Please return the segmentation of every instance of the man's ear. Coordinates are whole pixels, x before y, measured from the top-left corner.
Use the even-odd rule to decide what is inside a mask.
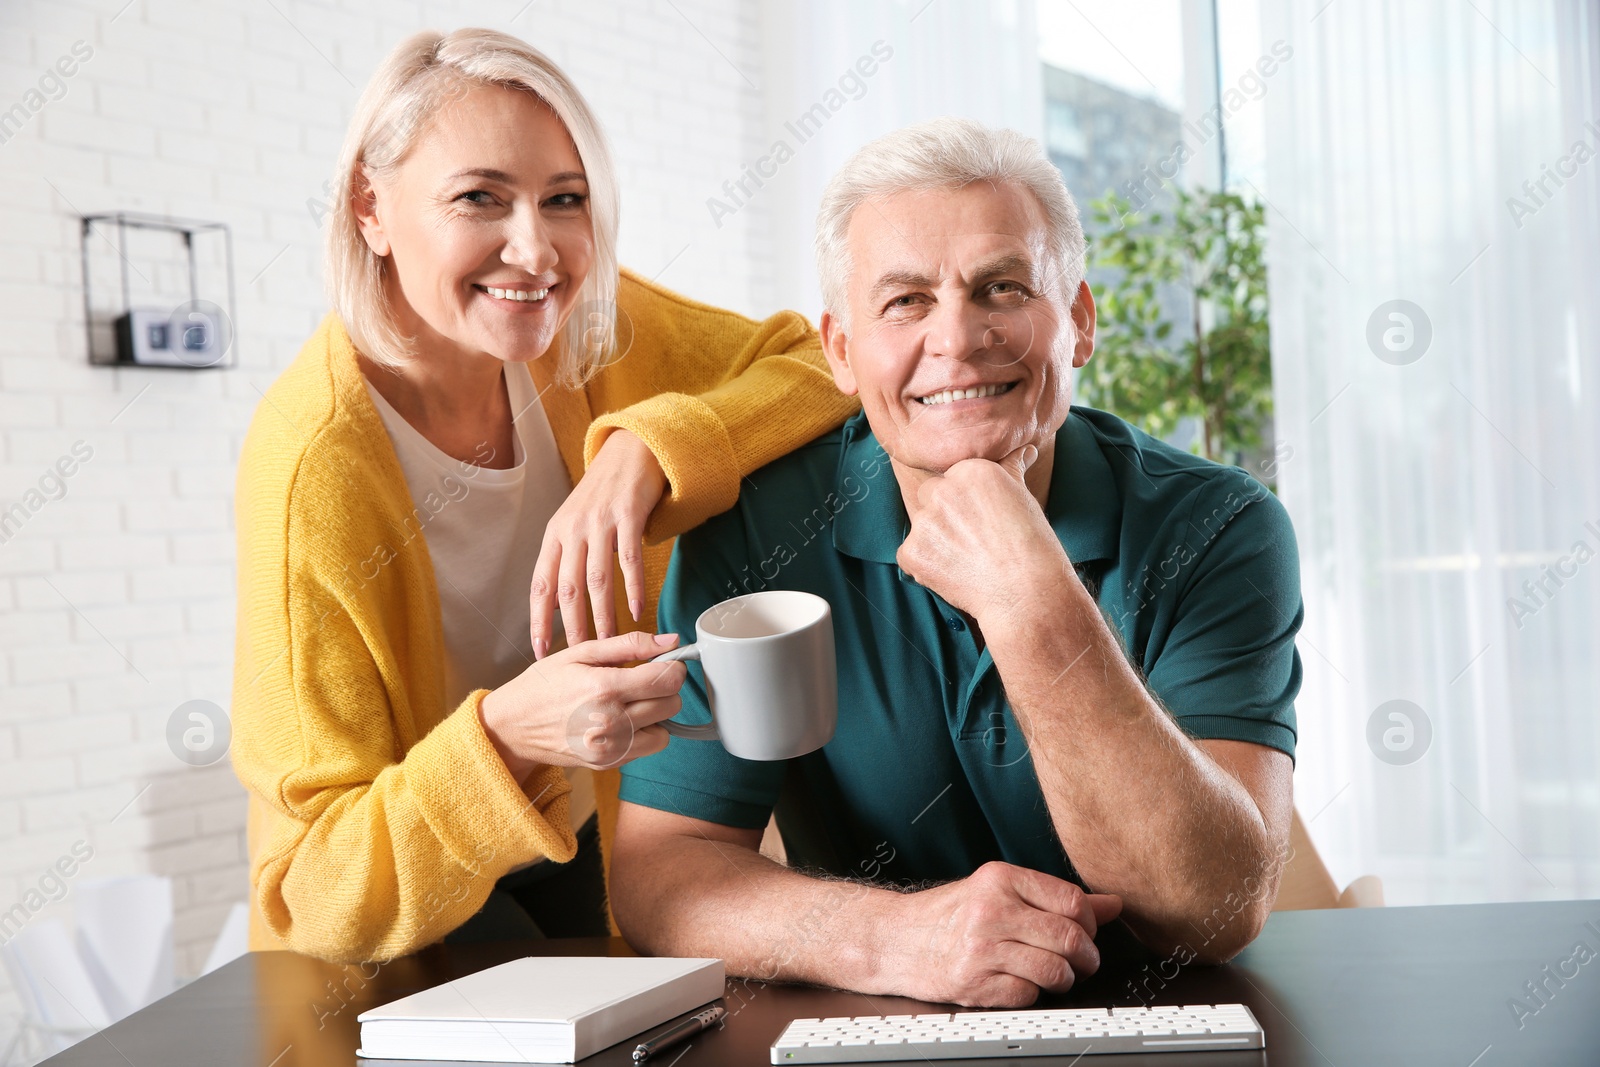
[[[848,361],[848,339],[839,320],[830,311],[824,310],[819,325],[823,352],[837,387],[847,396],[858,395],[858,385]]]
[[[1078,289],[1071,310],[1071,316],[1075,329],[1075,339],[1072,364],[1074,368],[1081,368],[1088,363],[1094,351],[1096,323],[1096,307],[1087,281],[1082,281]]]
[[[357,164],[351,179],[351,208],[357,220],[360,231],[370,250],[379,257],[389,256],[391,249],[390,241],[382,222],[378,201],[378,189],[371,180],[364,165]]]

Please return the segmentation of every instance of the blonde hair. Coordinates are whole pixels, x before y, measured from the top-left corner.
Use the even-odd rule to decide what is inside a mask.
[[[882,136],[859,149],[830,180],[823,194],[816,225],[815,252],[823,304],[849,329],[847,286],[852,268],[847,234],[855,210],[863,204],[902,191],[966,186],[977,181],[1014,183],[1032,192],[1045,215],[1050,254],[1062,297],[1070,305],[1085,273],[1086,242],[1076,207],[1059,173],[1037,141],[1013,130],[990,128],[972,119],[945,117],[919,123]]]
[[[557,380],[569,387],[580,387],[614,356],[618,271],[616,244],[620,204],[612,157],[599,123],[578,89],[549,58],[517,38],[494,30],[470,28],[446,34],[427,30],[405,40],[383,61],[363,92],[343,142],[331,185],[332,207],[325,249],[325,272],[329,298],[358,350],[375,362],[394,367],[416,356],[414,341],[400,330],[385,285],[386,258],[373,253],[362,236],[353,201],[363,184],[361,167],[377,177],[394,170],[412,150],[431,118],[451,98],[477,86],[498,86],[533,94],[551,108],[570,134],[585,172],[595,251],[591,272],[583,284],[561,338]]]

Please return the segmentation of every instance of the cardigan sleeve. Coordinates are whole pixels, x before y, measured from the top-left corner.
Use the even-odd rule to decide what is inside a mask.
[[[378,563],[352,551],[347,510],[371,506],[371,500],[332,504],[326,491],[273,490],[273,475],[285,461],[265,458],[248,444],[241,462],[238,499],[240,593],[233,703],[233,765],[243,784],[268,808],[267,830],[250,860],[253,900],[271,932],[295,951],[341,962],[385,960],[434,943],[478,912],[501,873],[542,855],[565,862],[577,851],[568,813],[569,784],[559,768],[541,767],[519,787],[484,732],[479,714],[480,689],[449,713],[425,715],[404,679],[430,651],[416,639],[413,616],[423,614],[425,572],[408,552],[427,551],[420,539]],[[359,496],[361,483],[334,469],[327,480]]]
[[[595,417],[585,438],[584,461],[590,464],[611,430],[624,429],[639,437],[655,455],[670,485],[651,517],[644,536],[649,544],[672,537],[734,506],[741,478],[838,425],[858,409],[858,401],[839,392],[826,365],[815,329],[797,312],[781,312],[760,322],[689,300],[624,273],[620,311],[630,315],[634,348],[647,351],[624,357],[607,375],[600,393],[619,380],[641,396]]]

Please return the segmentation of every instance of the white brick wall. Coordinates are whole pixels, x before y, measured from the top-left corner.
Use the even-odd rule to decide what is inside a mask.
[[[79,877],[153,871],[175,879],[179,974],[195,973],[231,904],[246,894],[242,791],[225,763],[190,769],[166,751],[166,717],[186,699],[229,703],[234,613],[232,490],[239,445],[262,391],[289,362],[325,310],[318,274],[320,233],[306,202],[318,199],[359,89],[387,49],[418,28],[486,24],[520,34],[564,64],[600,113],[618,157],[623,195],[623,262],[686,293],[755,315],[772,311],[767,209],[759,203],[715,229],[702,204],[760,146],[761,98],[739,71],[758,77],[761,47],[756,0],[536,0],[528,5],[420,4],[132,0],[0,0],[0,112],[14,105],[77,40],[94,48],[65,87],[0,148],[0,505],[7,508],[80,439],[94,451],[53,499],[0,548],[0,908],[5,909],[81,836],[97,850]],[[76,214],[117,208],[223,221],[233,229],[237,298],[237,368],[193,373],[92,368],[86,361]],[[0,1020],[20,1009],[0,973]],[[71,897],[41,914],[69,914]]]

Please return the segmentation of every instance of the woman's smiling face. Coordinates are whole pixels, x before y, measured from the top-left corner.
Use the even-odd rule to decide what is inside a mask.
[[[583,165],[565,125],[541,99],[528,92],[480,84],[454,94],[419,137],[411,152],[387,174],[373,175],[368,200],[358,206],[363,235],[374,254],[389,258],[388,290],[401,330],[415,337],[422,352],[445,347],[470,356],[486,355],[509,362],[530,362],[548,351],[569,317],[594,261],[594,238]]]

